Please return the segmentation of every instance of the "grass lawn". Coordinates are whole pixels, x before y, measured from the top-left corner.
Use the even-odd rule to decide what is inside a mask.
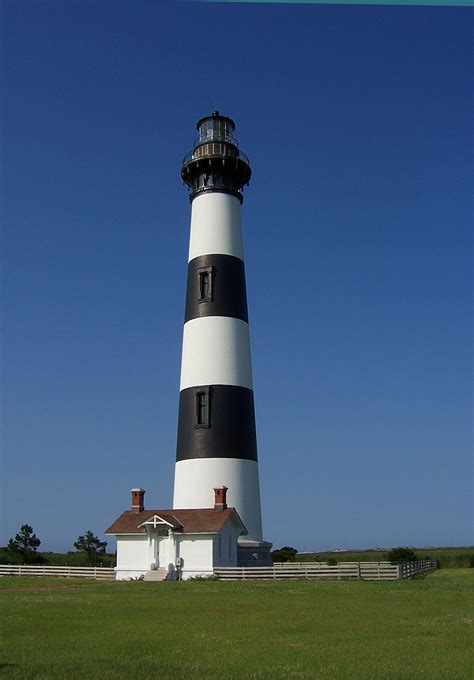
[[[155,680],[261,678],[321,678],[346,680],[427,679],[473,680],[474,569],[449,569],[428,575],[426,579],[395,582],[305,581],[253,582],[124,583],[7,577],[0,579],[2,638],[1,677],[58,679],[67,678],[122,678]]]

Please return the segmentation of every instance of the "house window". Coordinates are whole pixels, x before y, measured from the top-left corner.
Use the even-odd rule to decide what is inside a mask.
[[[221,558],[222,546],[222,537],[220,534],[218,537],[218,557]]]
[[[208,267],[204,268],[198,268],[198,298],[199,302],[206,302],[212,301],[213,297],[213,267]]]
[[[200,388],[196,393],[196,427],[209,427],[209,388]]]
[[[229,560],[232,556],[232,538],[230,535],[228,538],[228,554]]]

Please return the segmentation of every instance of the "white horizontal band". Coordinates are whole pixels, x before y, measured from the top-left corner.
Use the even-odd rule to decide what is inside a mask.
[[[258,465],[256,461],[231,458],[185,459],[176,463],[173,508],[178,509],[209,508],[214,506],[214,487],[228,486],[227,499],[227,505],[236,509],[248,531],[246,539],[262,541],[262,533]]]
[[[184,324],[180,391],[192,386],[209,385],[228,385],[241,386],[253,390],[249,333],[249,327],[247,323],[241,320],[229,317],[213,316],[195,318]]]
[[[233,255],[243,260],[242,228],[241,224],[240,203],[237,198],[229,194],[214,192],[196,197],[192,203],[192,209],[189,254],[189,261],[199,256],[209,254],[216,254]]]

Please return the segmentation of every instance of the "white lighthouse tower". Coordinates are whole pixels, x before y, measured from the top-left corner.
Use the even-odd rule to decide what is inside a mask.
[[[208,508],[212,503],[214,487],[228,487],[227,503],[237,510],[248,531],[248,536],[239,540],[239,564],[263,564],[270,561],[270,544],[263,541],[249,331],[240,209],[243,200],[242,189],[249,182],[251,175],[249,160],[239,149],[234,134],[234,121],[215,112],[197,122],[198,135],[193,150],[184,159],[181,171],[182,180],[189,186],[192,208],[181,373],[177,447],[173,508]]]

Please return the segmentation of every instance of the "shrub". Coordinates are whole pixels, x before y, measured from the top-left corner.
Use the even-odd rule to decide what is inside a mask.
[[[292,547],[286,546],[278,550],[271,551],[272,562],[283,562],[294,561],[296,555],[298,551]]]
[[[398,547],[392,549],[388,554],[388,560],[391,561],[401,562],[408,561],[416,561],[418,558],[414,551],[407,547]]]

